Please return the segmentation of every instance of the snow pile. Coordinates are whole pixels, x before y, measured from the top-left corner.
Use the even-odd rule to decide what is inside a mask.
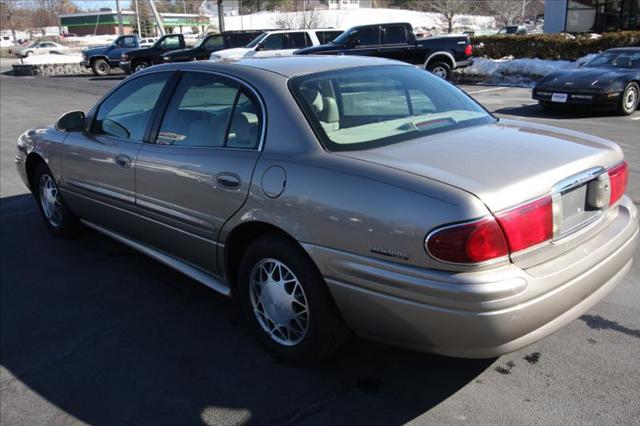
[[[560,60],[556,61],[526,58],[514,59],[510,57],[500,59],[474,58],[471,66],[456,70],[458,80],[462,82],[466,81],[478,83],[522,87],[532,87],[545,76],[555,71],[563,69],[575,68],[586,62],[595,56],[595,54],[591,54],[580,58],[576,61],[566,61]]]
[[[317,10],[313,12],[319,15],[320,23],[319,27],[335,28],[344,30],[357,25],[397,22],[409,22],[413,27],[434,28],[440,28],[442,23],[439,14],[434,13],[397,9],[367,8],[356,8],[352,9],[330,10]],[[230,30],[274,28],[276,19],[289,15],[295,15],[304,12],[271,12],[263,11],[254,14],[230,16],[225,16],[225,29]],[[468,27],[476,29],[495,28],[495,18],[488,16],[463,15],[456,19],[455,27]]]
[[[60,54],[50,53],[52,54],[32,55],[22,59],[22,64],[27,65],[55,64],[66,63],[79,63],[83,60],[81,55],[72,54],[68,55],[64,54]]]

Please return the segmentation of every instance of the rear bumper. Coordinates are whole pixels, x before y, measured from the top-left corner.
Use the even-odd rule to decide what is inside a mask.
[[[463,273],[454,273],[417,268],[307,245],[306,249],[319,267],[344,318],[351,328],[361,336],[409,348],[459,357],[494,357],[520,349],[550,334],[579,317],[603,298],[621,280],[631,267],[633,254],[639,240],[637,209],[628,197],[624,197],[607,227],[580,246],[544,264],[524,270],[512,264],[492,270]]]

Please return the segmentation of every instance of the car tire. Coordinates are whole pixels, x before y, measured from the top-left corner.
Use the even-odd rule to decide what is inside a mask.
[[[249,328],[263,346],[277,358],[296,364],[308,364],[316,362],[332,354],[345,340],[349,332],[339,312],[319,271],[303,249],[296,244],[276,234],[268,234],[254,241],[247,247],[240,262],[238,282],[238,296]]]
[[[622,115],[631,115],[637,108],[640,102],[640,88],[638,84],[634,82],[630,82],[632,83],[627,84],[622,94],[618,107],[618,113]]]
[[[450,80],[452,75],[452,71],[451,66],[444,62],[434,62],[428,64],[427,69],[430,72],[448,81]]]
[[[32,180],[33,186],[33,192],[36,199],[41,216],[46,227],[57,237],[70,237],[78,234],[82,227],[79,218],[68,208],[63,199],[53,175],[45,163],[40,163],[36,169]]]
[[[148,62],[144,61],[137,61],[132,64],[132,69],[133,73],[138,72],[150,66]]]
[[[92,70],[95,76],[106,76],[110,74],[111,68],[108,62],[103,59],[98,59],[92,62]]]

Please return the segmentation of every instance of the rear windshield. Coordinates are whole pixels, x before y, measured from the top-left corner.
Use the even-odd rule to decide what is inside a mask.
[[[432,74],[410,66],[376,66],[372,67],[345,69],[296,77],[290,81],[290,88],[308,120],[325,148],[332,151],[359,150],[395,143],[461,128],[491,123],[496,120],[474,101],[460,90]]]

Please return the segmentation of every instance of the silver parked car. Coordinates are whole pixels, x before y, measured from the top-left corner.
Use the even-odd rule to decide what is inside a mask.
[[[624,194],[629,172],[619,146],[604,139],[548,126],[496,119],[463,92],[439,78],[404,63],[372,58],[319,56],[240,60],[235,63],[188,63],[156,66],[124,80],[87,113],[75,111],[62,116],[54,127],[29,130],[18,139],[17,169],[37,200],[46,226],[57,236],[71,236],[84,224],[171,266],[223,294],[238,297],[256,337],[275,354],[290,361],[312,361],[333,352],[352,329],[358,335],[411,348],[462,357],[492,357],[524,347],[571,322],[604,297],[629,271],[639,232],[637,208]]]

